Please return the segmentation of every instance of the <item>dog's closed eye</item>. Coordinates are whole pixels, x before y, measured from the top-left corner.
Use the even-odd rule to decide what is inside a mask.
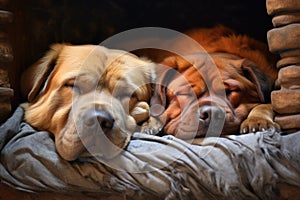
[[[232,81],[228,80],[230,81],[224,81],[225,91],[228,100],[229,100],[233,107],[237,107],[239,104],[241,99],[242,93],[241,95],[241,90],[239,86],[236,82],[237,81]]]
[[[75,80],[71,79],[72,80],[69,80],[63,84],[63,88],[70,89],[75,92],[80,94],[81,92],[80,86],[76,84],[75,85]]]
[[[71,89],[73,93],[74,92],[78,94],[84,94],[92,91],[97,89],[97,82],[92,80],[93,79],[89,79],[85,76],[79,76],[75,78],[71,78],[65,81],[65,82],[63,85],[64,88]]]

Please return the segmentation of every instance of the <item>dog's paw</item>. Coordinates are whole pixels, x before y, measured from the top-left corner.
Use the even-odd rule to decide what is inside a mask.
[[[144,121],[149,120],[150,114],[150,109],[148,103],[141,101],[142,102],[138,102],[132,110],[130,114],[136,121],[136,123],[140,123]]]
[[[141,128],[141,132],[147,134],[152,135],[156,135],[161,131],[163,127],[163,123],[157,118],[151,116],[147,121],[142,124]]]
[[[265,131],[271,128],[274,128],[279,131],[280,129],[280,128],[279,124],[278,124],[272,120],[261,117],[256,117],[252,116],[254,117],[249,117],[245,120],[243,122],[240,127],[240,133],[243,134],[250,133],[250,132],[254,133],[260,131]]]

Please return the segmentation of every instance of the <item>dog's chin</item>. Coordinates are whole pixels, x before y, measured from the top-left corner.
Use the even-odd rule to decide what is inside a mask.
[[[56,149],[59,155],[64,159],[68,161],[76,160],[81,153],[84,149],[84,146],[80,138],[77,133],[76,127],[74,123],[67,123],[65,127],[56,135],[55,140]]]
[[[137,125],[132,117],[128,116],[127,121],[127,126],[121,126],[115,125],[111,130],[104,132],[100,126],[87,127],[80,122],[79,120],[75,123],[70,119],[63,129],[59,132],[58,137],[55,137],[56,148],[61,157],[66,160],[71,161],[75,160],[81,157],[94,157],[106,159],[110,159],[115,157],[121,153],[126,147],[129,142],[134,129]]]
[[[83,152],[78,156],[81,157],[92,157],[90,156],[96,157],[99,159],[111,159],[122,153],[126,147],[130,140],[132,134],[128,132],[117,130],[113,131],[115,132],[109,133],[109,135],[102,133],[94,134],[94,136],[88,136],[84,138],[82,138],[82,142],[84,145],[84,152]]]
[[[80,137],[81,133],[70,131],[72,130],[65,130],[65,132],[61,133],[62,137],[57,137],[56,142],[56,148],[61,157],[66,160],[71,161],[75,160],[80,157],[92,156],[96,157],[100,157],[104,159],[110,159],[116,156],[122,152],[129,142],[132,134],[129,132],[117,130],[111,133],[108,133],[112,136],[108,136],[100,131],[91,133],[91,131],[89,136]]]
[[[195,115],[193,118],[185,116],[175,118],[169,121],[164,128],[164,133],[171,135],[173,135],[178,138],[185,139],[192,139],[198,137],[218,137],[222,135],[234,134],[238,134],[241,120],[232,113],[227,113],[226,116],[218,118],[214,118],[207,124],[204,120],[199,119],[199,117]]]
[[[164,133],[169,135],[173,135],[178,138],[183,139],[192,139],[198,136],[199,134],[199,127],[200,125],[198,120],[186,120],[181,118],[180,116],[169,121],[164,128]],[[204,131],[206,130],[202,129],[200,129]]]
[[[199,124],[193,126],[186,124],[188,125],[181,124],[176,127],[174,126],[173,128],[169,127],[168,126],[168,130],[165,131],[169,134],[172,133],[169,131],[174,130],[173,135],[179,138],[184,139],[191,139],[199,137],[217,137],[223,134],[222,130],[223,126],[223,123],[218,123],[210,124],[208,125],[201,122],[197,123]]]
[[[175,130],[170,127],[165,132],[168,134],[174,135],[175,137],[180,138],[185,140],[187,139],[191,139],[199,137],[203,138],[204,137],[218,137],[224,135],[235,134],[239,134],[239,125],[234,124],[222,126],[222,123],[218,124],[217,124],[209,126],[201,126],[199,123],[198,129],[190,127],[180,127]]]

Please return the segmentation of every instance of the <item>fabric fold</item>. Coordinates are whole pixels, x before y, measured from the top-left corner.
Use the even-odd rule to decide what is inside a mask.
[[[131,199],[259,199],[279,199],[278,183],[285,183],[300,187],[300,156],[299,152],[300,132],[284,136],[273,130],[238,136],[234,135],[222,138],[212,137],[206,138],[201,142],[191,144],[171,136],[158,137],[135,132],[127,148],[113,159],[107,160],[97,157],[84,157],[72,162],[65,161],[57,154],[52,136],[48,132],[35,130],[29,125],[22,121],[23,110],[18,107],[12,117],[1,125],[0,134],[1,147],[0,178],[1,182],[22,190],[35,192],[44,191],[52,191],[64,193],[82,192],[97,193],[122,194]]]

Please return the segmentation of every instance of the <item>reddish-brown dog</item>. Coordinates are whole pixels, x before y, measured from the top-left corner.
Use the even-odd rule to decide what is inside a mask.
[[[199,52],[195,52],[190,48],[190,53],[184,56],[174,55],[165,52],[161,52],[154,60],[160,60],[165,56],[170,56],[161,63],[166,66],[158,70],[157,69],[158,81],[151,103],[152,107],[152,114],[158,119],[159,123],[153,123],[153,129],[158,130],[157,126],[161,126],[165,134],[171,134],[177,137],[186,139],[207,134],[213,135],[224,134],[232,134],[254,132],[267,129],[271,127],[280,128],[273,120],[273,113],[269,97],[277,75],[277,71],[275,67],[276,57],[269,52],[266,45],[247,36],[237,34],[232,30],[223,26],[218,26],[211,29],[196,29],[188,31],[186,34],[195,40],[203,47],[205,51]],[[176,41],[174,45],[183,48],[189,49],[183,41]]]

